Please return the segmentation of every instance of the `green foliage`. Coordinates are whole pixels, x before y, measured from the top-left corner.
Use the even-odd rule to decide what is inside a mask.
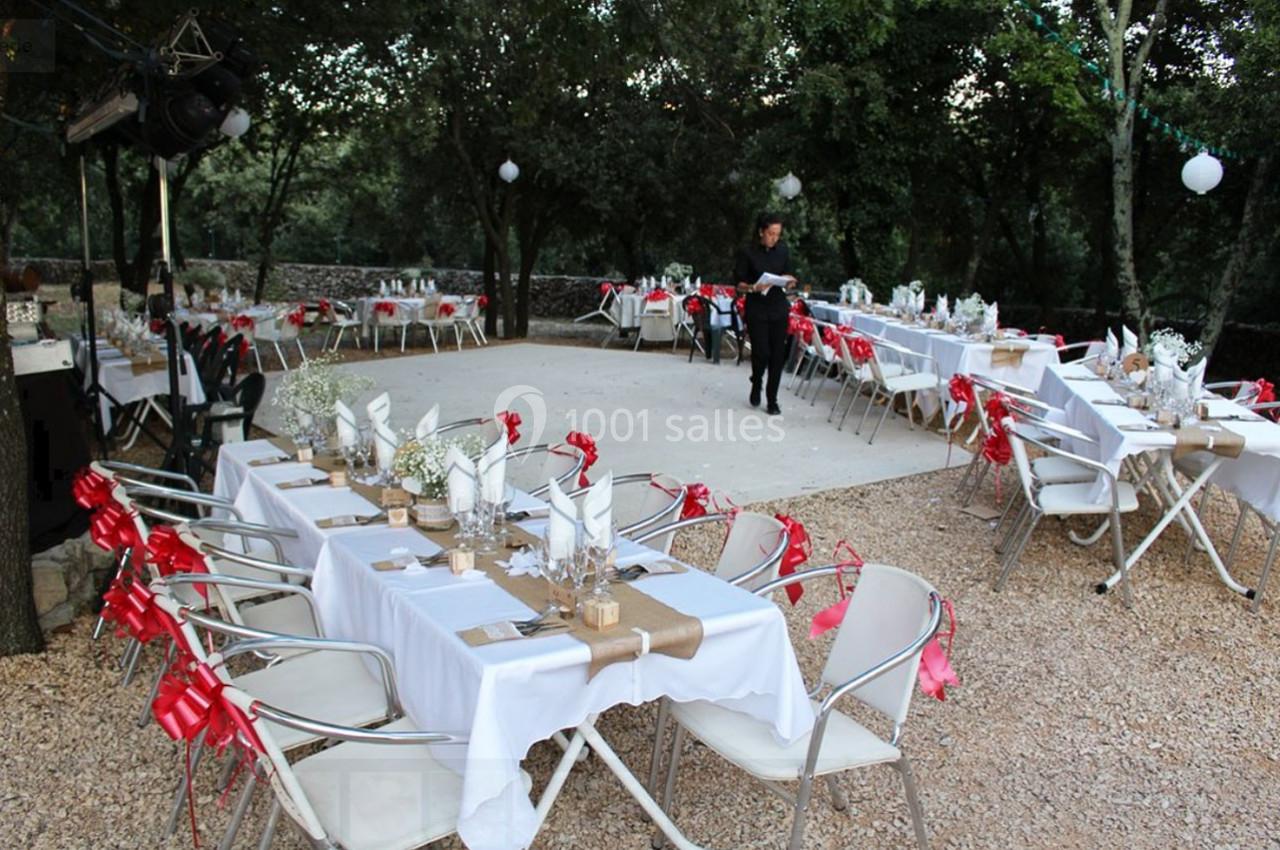
[[[226,277],[222,272],[215,268],[204,266],[198,266],[186,270],[175,275],[175,281],[180,286],[204,291],[219,290],[226,286]]]

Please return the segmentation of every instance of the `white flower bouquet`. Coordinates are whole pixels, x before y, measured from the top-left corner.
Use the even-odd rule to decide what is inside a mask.
[[[375,385],[370,377],[335,370],[332,355],[323,355],[311,359],[285,375],[273,394],[272,404],[283,408],[282,422],[290,436],[300,437],[315,431],[318,422],[332,418],[335,402],[341,400],[345,402]]]
[[[1146,353],[1153,358],[1157,349],[1162,348],[1174,356],[1178,365],[1184,368],[1201,353],[1202,347],[1199,342],[1189,342],[1179,333],[1173,329],[1165,328],[1154,331],[1150,336],[1146,347]]]
[[[433,436],[421,441],[415,438],[407,439],[401,443],[393,459],[392,468],[394,475],[401,479],[406,490],[425,499],[444,499],[447,491],[447,469],[445,465],[445,458],[449,448],[456,445],[467,457],[475,457],[481,454],[486,447],[482,436],[477,433],[456,438],[448,439]]]
[[[952,317],[957,327],[961,328],[972,329],[984,320],[987,307],[980,294],[974,293],[965,298],[959,299],[955,302],[952,312]]]

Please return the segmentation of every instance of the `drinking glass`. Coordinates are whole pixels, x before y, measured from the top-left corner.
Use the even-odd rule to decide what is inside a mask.
[[[574,547],[573,555],[568,566],[569,574],[577,600],[575,608],[575,615],[581,618],[583,611],[583,596],[582,591],[584,586],[590,558],[588,547],[580,544]]]
[[[480,499],[477,503],[475,520],[476,526],[475,533],[476,551],[485,554],[493,554],[497,552],[497,543],[494,531],[495,514],[499,506]]]

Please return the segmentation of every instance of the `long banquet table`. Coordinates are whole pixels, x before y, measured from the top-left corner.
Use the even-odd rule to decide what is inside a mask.
[[[619,704],[639,704],[665,696],[680,701],[706,699],[726,704],[771,724],[779,740],[793,742],[812,729],[813,713],[779,608],[700,570],[649,577],[629,586],[701,621],[702,642],[687,661],[655,652],[610,664],[589,678],[590,648],[568,633],[471,647],[458,636],[459,630],[537,613],[481,573],[458,578],[441,566],[400,572],[375,570],[371,565],[398,549],[425,556],[440,551],[439,545],[419,530],[377,526],[316,530],[313,518],[343,513],[370,515],[378,510],[345,487],[278,488],[276,482],[297,479],[307,466],[291,462],[252,467],[248,461],[280,452],[264,440],[223,446],[214,492],[234,498],[246,520],[291,525],[300,535],[285,550],[297,564],[316,564],[313,586],[326,636],[373,642],[392,654],[406,712],[422,728],[466,734],[467,746],[437,746],[435,756],[464,776],[458,823],[460,837],[471,850],[516,850],[532,842],[584,740],[679,847],[690,847],[593,726],[599,713]],[[576,729],[574,739],[536,810],[521,780],[520,762],[533,744],[565,729]],[[639,556],[643,547],[624,541],[621,556]],[[543,520],[530,520],[521,526],[537,535]]]

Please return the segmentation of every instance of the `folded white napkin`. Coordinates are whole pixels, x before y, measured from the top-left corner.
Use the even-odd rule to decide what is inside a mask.
[[[387,295],[387,285],[385,280],[379,280],[379,295]]]
[[[1176,375],[1180,383],[1185,382],[1187,397],[1193,400],[1198,400],[1202,392],[1205,371],[1208,361],[1202,359],[1183,370],[1178,368]]]
[[[863,296],[863,302],[865,306],[871,306],[873,302],[872,294],[869,287],[864,287],[862,292]]]
[[[942,321],[946,321],[950,317],[948,296],[944,294],[938,298],[935,304],[935,314],[936,318]]]
[[[582,508],[584,532],[590,545],[599,549],[608,549],[612,544],[612,471],[593,484],[583,500]]]
[[[1167,383],[1173,380],[1177,366],[1175,355],[1163,346],[1157,345],[1153,350],[1152,355],[1156,380],[1162,383]]]
[[[565,494],[553,477],[550,481],[549,495],[550,510],[547,535],[548,543],[548,557],[558,560],[567,560],[572,558],[576,546],[577,524],[577,507],[570,498]]]
[[[354,412],[340,400],[336,400],[334,408],[339,445],[344,448],[353,448],[359,443],[358,427]]]
[[[1114,360],[1118,359],[1120,350],[1119,343],[1113,331],[1108,328],[1106,334],[1105,342],[1107,355],[1110,360]]]
[[[449,508],[452,513],[466,513],[474,509],[477,495],[477,485],[475,465],[458,446],[453,445],[446,451],[445,464],[447,472],[447,496]]]
[[[375,425],[379,423],[388,423],[391,410],[391,401],[388,393],[384,392],[367,404],[367,412],[370,419]]]
[[[1121,358],[1126,357],[1131,354],[1137,353],[1138,349],[1138,338],[1136,334],[1126,326],[1122,326],[1122,335]]]
[[[439,405],[435,404],[431,408],[419,421],[415,430],[415,436],[419,442],[423,442],[434,435],[438,427],[439,411]]]
[[[996,302],[986,306],[984,313],[983,328],[983,333],[994,333],[998,328],[998,306]]]
[[[493,442],[484,452],[479,462],[480,498],[488,504],[500,504],[503,500],[504,493],[507,446],[505,436],[503,436]]]
[[[397,436],[385,422],[375,422],[373,427],[377,466],[380,472],[390,471],[396,451],[399,446],[399,440]]]
[[[917,315],[924,313],[925,303],[925,294],[923,290],[920,291],[915,294],[914,308]]]

